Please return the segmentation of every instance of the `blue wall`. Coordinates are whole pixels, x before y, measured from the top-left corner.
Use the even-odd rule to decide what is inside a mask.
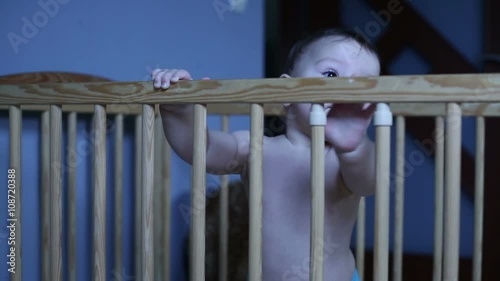
[[[225,9],[227,0],[201,1],[184,1],[152,0],[140,1],[52,0],[22,1],[1,1],[0,9],[0,75],[36,71],[66,71],[93,74],[120,81],[136,81],[150,79],[149,72],[156,67],[189,69],[196,80],[206,75],[214,79],[259,78],[264,77],[264,13],[262,0],[250,1],[245,12],[240,14]],[[41,259],[40,255],[39,192],[39,115],[35,114],[26,114],[23,119],[22,166],[23,170],[22,179],[22,225],[24,280],[39,280]],[[77,193],[78,199],[77,229],[78,239],[78,280],[91,280],[91,260],[91,182],[90,178],[92,145],[89,115],[81,116],[78,126],[78,139],[77,152],[79,156]],[[188,203],[190,168],[174,156],[173,160],[172,181],[174,187],[172,191],[172,280],[184,280],[181,257],[182,243],[188,229],[188,222],[184,220],[181,207]],[[134,124],[133,117],[125,117],[124,198],[124,273],[127,278],[133,275],[133,190],[134,140],[132,136]],[[0,115],[0,177],[7,179],[9,149],[7,112]],[[0,280],[7,280],[7,229],[1,224],[0,237]],[[108,228],[108,280],[114,280],[118,277],[112,266],[112,228]],[[112,173],[108,172],[108,225],[112,225],[113,209],[113,188]],[[249,123],[248,117],[233,117],[230,122],[231,130],[246,128]],[[0,195],[0,221],[7,222],[7,194],[3,191]],[[108,156],[113,157],[113,127],[108,133]],[[215,117],[209,117],[209,128],[218,128],[221,119]],[[209,176],[208,185],[217,185],[217,179]],[[108,160],[108,171],[113,171],[112,163]]]

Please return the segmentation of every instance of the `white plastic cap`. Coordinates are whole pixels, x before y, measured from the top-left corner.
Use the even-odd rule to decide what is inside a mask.
[[[324,106],[321,104],[312,104],[309,121],[311,126],[325,126],[327,122],[326,114],[324,110]]]
[[[389,106],[385,103],[378,103],[376,107],[376,111],[374,113],[374,125],[377,126],[392,126],[393,122],[393,118],[392,113]]]

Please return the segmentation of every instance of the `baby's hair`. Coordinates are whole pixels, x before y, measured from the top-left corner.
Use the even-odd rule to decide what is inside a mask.
[[[290,51],[285,65],[284,72],[290,74],[293,70],[297,61],[306,50],[314,43],[321,39],[331,37],[338,37],[345,40],[350,39],[354,40],[361,45],[362,48],[364,48],[372,53],[379,59],[378,53],[375,46],[362,34],[352,29],[344,28],[325,28],[317,31],[296,42]]]

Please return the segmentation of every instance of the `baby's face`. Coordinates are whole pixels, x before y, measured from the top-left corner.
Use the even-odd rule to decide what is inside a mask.
[[[330,37],[321,39],[313,44],[307,49],[296,63],[291,77],[335,77],[378,76],[380,72],[379,62],[376,56],[364,48],[354,40],[350,39],[341,39],[334,37]]]
[[[348,77],[371,76],[376,76],[380,75],[380,66],[376,55],[361,47],[359,43],[352,39],[347,40],[334,37],[329,37],[320,40],[311,45],[302,55],[296,63],[290,77]],[[311,103],[300,103],[294,105],[293,113],[289,113],[288,122],[296,122],[299,128],[305,131],[309,130],[308,120],[311,106]],[[325,112],[328,113],[332,107],[332,102],[325,104]]]

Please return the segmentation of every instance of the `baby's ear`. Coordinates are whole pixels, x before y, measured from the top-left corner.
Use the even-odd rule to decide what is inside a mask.
[[[285,73],[281,74],[280,78],[292,78],[291,76]],[[282,105],[286,108],[285,109],[291,105],[291,103],[285,103]]]

